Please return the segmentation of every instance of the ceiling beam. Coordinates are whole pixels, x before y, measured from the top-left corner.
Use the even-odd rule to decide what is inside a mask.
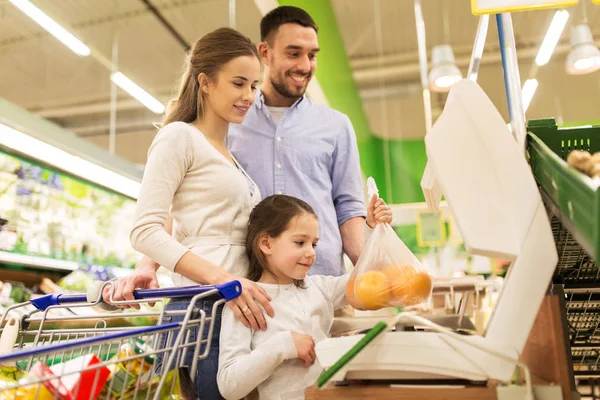
[[[409,52],[387,55],[382,57],[382,68],[378,66],[378,57],[363,57],[350,60],[355,81],[359,88],[360,97],[370,99],[380,95],[386,97],[393,96],[409,97],[421,94],[414,90],[413,84],[419,82],[418,52]],[[32,107],[28,109],[41,117],[58,119],[76,116],[109,113],[110,109],[110,102],[107,96],[96,96],[92,98],[82,98],[72,103],[48,104],[46,108]],[[313,100],[322,104],[326,104],[325,94],[317,80],[313,79],[309,86],[309,95]],[[134,99],[125,98],[118,101],[116,108],[120,111],[144,109],[143,105]],[[482,65],[501,64],[501,56],[498,49],[485,51],[481,61]],[[456,62],[458,67],[464,69],[468,67],[470,59],[470,49],[465,46],[456,52]],[[538,46],[521,46],[518,50],[518,56],[520,61],[535,59],[538,50]],[[172,88],[163,88],[154,91],[159,99],[168,99],[172,92]],[[568,42],[564,41],[557,46],[554,55],[566,54],[570,49]],[[379,88],[380,76],[389,81],[384,88]],[[595,42],[600,47],[600,39]],[[390,82],[396,85],[390,87]],[[261,0],[261,4],[265,2]]]
[[[409,82],[419,79],[419,71],[418,56],[416,52],[413,53],[405,53],[386,56],[386,65],[381,68],[377,66],[377,57],[368,58],[362,58],[359,64],[362,68],[354,70],[354,77],[358,86],[362,89],[379,85],[382,78],[384,82]],[[531,46],[518,48],[518,58],[520,62],[535,59],[540,46]],[[480,64],[485,65],[493,64],[500,65],[501,61],[501,55],[499,51],[484,51]],[[468,67],[470,60],[470,53],[456,56],[456,65],[464,70]],[[570,49],[568,42],[563,40],[555,49],[553,56],[567,54]],[[415,59],[415,62],[410,62],[402,64],[394,64],[394,61],[403,59]],[[596,40],[596,44],[600,47],[600,40]]]
[[[142,131],[158,131],[154,124],[160,123],[160,119],[156,118],[133,118],[120,121],[116,124],[116,134]],[[110,131],[110,125],[108,121],[105,123],[101,123],[93,125],[85,125],[69,127],[70,126],[64,126],[64,128],[81,137],[88,137],[108,135]]]
[[[109,113],[111,105],[110,100],[103,100],[102,101],[92,102],[85,104],[78,103],[72,104],[66,104],[56,107],[42,109],[36,112],[36,115],[46,118],[59,119],[85,115],[102,114]],[[124,98],[117,101],[117,109],[119,112],[129,110],[136,110],[145,109],[145,106],[141,104],[138,100],[131,98]],[[158,97],[160,99],[165,99],[169,98],[167,93],[162,92]]]

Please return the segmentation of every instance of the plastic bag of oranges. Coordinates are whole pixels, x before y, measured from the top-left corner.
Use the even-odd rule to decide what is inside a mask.
[[[414,255],[406,246],[389,224],[377,224],[372,234],[366,242],[364,250],[355,267],[349,279],[346,289],[346,298],[355,309],[374,310],[389,306],[410,306],[425,302],[430,297],[432,289],[432,279]],[[368,178],[369,198],[377,192],[374,179]]]

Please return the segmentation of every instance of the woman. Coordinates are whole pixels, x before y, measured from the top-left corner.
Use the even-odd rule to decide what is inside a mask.
[[[259,303],[271,317],[273,313],[268,294],[253,282],[239,276],[246,276],[248,265],[244,247],[249,214],[254,205],[260,201],[260,194],[256,185],[227,150],[226,141],[229,124],[242,122],[247,111],[254,101],[260,70],[259,57],[256,48],[249,39],[232,29],[221,28],[197,40],[188,56],[177,99],[171,106],[164,123],[151,145],[136,208],[135,220],[131,235],[131,241],[134,248],[171,271],[175,285],[218,284],[238,279],[243,287],[243,295],[227,304],[245,326],[263,330],[266,326]],[[216,383],[221,312],[217,313],[209,357],[198,364],[196,386],[203,398],[221,399]],[[167,310],[186,310],[190,299],[180,299],[168,303]],[[213,302],[204,301],[198,306],[210,312]],[[165,229],[170,230],[169,213],[173,220],[172,237]],[[139,277],[128,279],[133,285]]]

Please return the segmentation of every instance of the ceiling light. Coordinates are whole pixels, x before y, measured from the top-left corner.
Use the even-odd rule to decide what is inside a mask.
[[[565,27],[569,17],[568,11],[564,10],[560,10],[555,13],[535,59],[536,65],[542,66],[548,63]]]
[[[149,109],[156,114],[162,114],[165,110],[165,106],[160,102],[120,72],[116,72],[111,75],[111,80],[122,89],[140,102]]]
[[[536,91],[539,83],[538,83],[537,79],[528,79],[523,86],[521,95],[522,95],[523,112],[525,113],[527,110]]]
[[[88,56],[90,53],[90,49],[73,35],[52,19],[37,7],[27,0],[10,0],[8,1],[21,10],[25,14],[41,26],[75,53],[82,56]]]
[[[566,71],[570,74],[576,75],[592,73],[600,68],[600,51],[595,45],[590,28],[586,23],[571,27],[570,40],[571,49],[566,60]]]
[[[0,145],[59,169],[65,172],[79,177],[87,181],[94,183],[130,197],[136,199],[139,193],[140,187],[140,183],[82,158],[73,155],[65,151],[12,128],[4,124],[0,124]]]
[[[429,75],[429,85],[431,90],[435,92],[445,92],[449,91],[451,87],[462,79],[462,75],[455,63],[454,54],[450,45],[438,45],[433,48],[432,55],[432,69]]]

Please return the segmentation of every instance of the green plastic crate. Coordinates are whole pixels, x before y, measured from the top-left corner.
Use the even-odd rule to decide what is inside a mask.
[[[600,195],[598,187],[592,179],[567,165],[566,158],[572,150],[586,150],[592,153],[600,151],[600,126],[588,126],[569,128],[558,128],[554,119],[543,119],[528,121],[528,132],[527,149],[529,161],[534,175],[547,198],[551,200],[553,211],[557,212],[560,220],[571,232],[575,238],[583,248],[596,262],[600,261]]]

